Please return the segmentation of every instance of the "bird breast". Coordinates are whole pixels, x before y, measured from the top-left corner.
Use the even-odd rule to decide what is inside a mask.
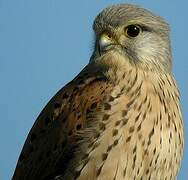
[[[178,103],[178,92],[173,78],[169,75],[146,74],[137,70],[132,70],[122,77],[118,84],[114,88],[110,95],[109,94],[101,105],[101,110],[98,116],[98,135],[88,150],[87,155],[87,162],[82,166],[82,170],[78,179],[81,180],[89,179],[94,180],[114,179],[123,180],[142,179],[150,179],[154,180],[169,179],[175,179],[182,154],[183,140],[183,135],[181,115]]]

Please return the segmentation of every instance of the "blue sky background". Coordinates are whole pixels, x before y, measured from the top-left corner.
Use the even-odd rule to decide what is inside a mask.
[[[88,62],[93,46],[92,21],[99,11],[108,5],[120,2],[132,3],[141,5],[164,17],[168,21],[171,26],[171,34],[173,54],[173,70],[179,86],[181,94],[181,102],[184,117],[185,133],[185,149],[182,164],[178,180],[188,180],[188,175],[186,162],[188,162],[188,148],[187,144],[188,132],[188,111],[186,111],[188,104],[188,51],[187,47],[188,25],[187,20],[188,16],[188,12],[187,8],[188,4],[185,0],[179,1],[176,0],[172,1],[156,0],[158,1],[144,0],[115,1],[111,0],[66,0],[0,0],[0,180],[7,180],[11,178],[20,152],[26,137],[31,127],[39,113],[52,96],[63,86],[73,78]]]

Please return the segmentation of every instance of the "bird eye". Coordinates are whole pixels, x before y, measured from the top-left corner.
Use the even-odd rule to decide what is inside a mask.
[[[125,30],[126,36],[131,37],[131,38],[135,37],[139,35],[141,31],[141,28],[137,25],[130,25],[126,27]]]

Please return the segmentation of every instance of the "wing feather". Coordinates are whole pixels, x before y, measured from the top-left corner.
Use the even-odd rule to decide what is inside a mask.
[[[99,104],[105,96],[111,89],[108,83],[105,78],[97,74],[97,72],[89,73],[87,66],[76,78],[60,90],[49,102],[40,114],[30,131],[26,140],[18,161],[14,175],[12,180],[32,180],[36,179],[41,180],[48,179],[52,178],[65,171],[68,166],[77,145],[77,134],[85,128],[90,115],[93,109],[97,109]]]

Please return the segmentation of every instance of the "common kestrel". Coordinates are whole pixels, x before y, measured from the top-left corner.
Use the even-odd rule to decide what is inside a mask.
[[[181,112],[179,106],[179,93],[171,71],[171,52],[169,40],[169,29],[167,24],[163,19],[144,9],[138,6],[125,4],[119,4],[105,8],[96,18],[93,25],[96,38],[95,47],[89,63],[75,78],[58,92],[50,101],[40,114],[33,126],[28,136],[18,161],[13,180],[121,180],[175,180],[179,168],[182,155],[183,145],[183,129]]]

